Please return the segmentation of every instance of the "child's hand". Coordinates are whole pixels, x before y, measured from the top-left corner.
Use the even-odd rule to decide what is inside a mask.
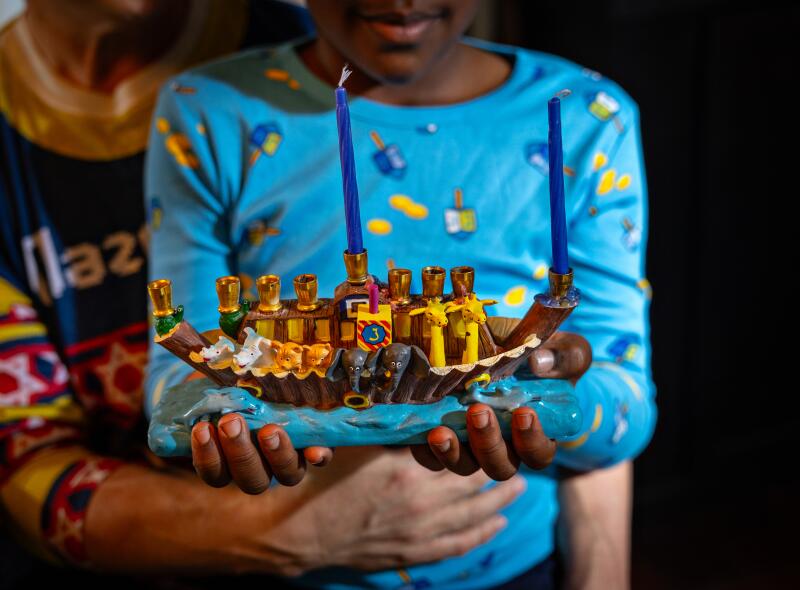
[[[428,446],[418,445],[411,450],[419,463],[435,471],[446,468],[460,475],[469,475],[480,468],[494,480],[507,480],[515,474],[521,461],[529,467],[537,470],[547,467],[552,461],[556,451],[556,442],[546,437],[534,410],[527,407],[518,408],[513,413],[512,426],[512,442],[508,443],[503,439],[494,412],[485,404],[474,404],[467,410],[467,427],[469,435],[469,445],[461,444],[453,431],[443,426],[433,429],[428,436]],[[575,383],[588,369],[592,356],[590,344],[584,338],[576,334],[558,332],[531,355],[531,369],[537,377],[567,379]]]
[[[193,427],[191,440],[193,463],[197,473],[203,481],[214,487],[223,487],[233,480],[243,492],[250,494],[260,494],[267,489],[273,475],[283,485],[292,486],[298,484],[304,477],[306,470],[306,461],[316,466],[326,465],[332,457],[332,450],[324,447],[311,447],[299,452],[295,450],[287,434],[277,425],[266,425],[260,429],[257,436],[260,452],[253,443],[245,419],[232,412],[220,418],[217,429],[210,422],[199,422]]]

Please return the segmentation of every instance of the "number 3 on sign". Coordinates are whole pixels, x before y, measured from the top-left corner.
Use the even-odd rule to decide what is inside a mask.
[[[364,340],[370,344],[376,344],[380,343],[384,340],[385,336],[385,331],[382,325],[374,324],[368,324],[365,328],[362,334]]]

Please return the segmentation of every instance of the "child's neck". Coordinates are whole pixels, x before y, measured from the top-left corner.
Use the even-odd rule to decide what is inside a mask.
[[[355,67],[353,75],[348,79],[347,87],[350,94],[363,96],[377,102],[404,106],[445,105],[466,101],[488,93],[502,84],[510,76],[511,64],[501,56],[458,42],[425,72],[404,84],[383,84],[366,76]],[[329,44],[323,40],[318,39],[300,51],[300,57],[311,71],[330,84],[336,85],[345,59]]]

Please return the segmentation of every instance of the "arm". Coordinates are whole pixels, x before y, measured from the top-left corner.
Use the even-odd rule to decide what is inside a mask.
[[[458,555],[490,540],[506,523],[497,512],[516,498],[525,487],[516,479],[479,494],[488,480],[479,473],[470,478],[433,477],[398,453],[375,449],[371,456],[359,455],[371,468],[354,470],[348,465],[313,471],[301,484],[293,488],[278,486],[265,496],[246,495],[234,486],[214,490],[189,473],[159,471],[134,465],[120,467],[98,490],[87,515],[87,548],[93,564],[100,569],[122,572],[199,574],[264,573],[295,576],[320,567],[343,566],[365,570],[382,570],[439,560]],[[427,500],[420,510],[419,498],[422,493]]]
[[[556,462],[576,470],[585,470],[607,466],[637,456],[649,442],[655,425],[656,413],[650,367],[649,323],[648,319],[649,295],[644,273],[647,215],[647,195],[637,108],[628,98],[619,116],[625,127],[621,133],[611,124],[606,125],[595,152],[606,156],[585,164],[593,169],[585,184],[584,197],[576,205],[570,228],[570,252],[577,283],[582,292],[582,302],[564,324],[563,329],[581,334],[590,342],[593,352],[593,364],[577,384],[576,392],[584,414],[584,428],[574,439],[560,444]]]
[[[558,535],[560,548],[565,560],[565,590],[599,590],[609,588],[624,590],[629,587],[631,506],[632,498],[632,462],[626,461],[611,467],[573,475],[562,480],[559,485],[559,501],[561,511]]]
[[[151,225],[151,278],[171,278],[176,303],[184,305],[200,330],[215,328],[218,321],[213,285],[216,278],[236,273],[236,236],[231,235],[232,221],[247,165],[247,141],[236,112],[220,105],[208,110],[208,87],[220,84],[211,80],[195,80],[186,75],[188,85],[199,87],[196,95],[178,95],[167,84],[158,101],[147,154],[145,192],[148,203],[158,201],[162,209],[160,225]],[[255,494],[266,491],[272,476],[285,485],[296,485],[306,474],[306,462],[321,466],[330,460],[331,451],[317,447],[297,453],[285,432],[275,425],[266,425],[257,433],[258,449],[253,443],[246,423],[240,416],[233,414],[221,418],[217,426],[199,422],[192,431],[193,462],[199,476],[211,486],[222,487],[232,480],[245,492]],[[167,388],[188,377],[193,370],[161,347],[151,344],[146,389],[146,412],[150,412]]]
[[[541,470],[553,461],[576,470],[590,470],[635,457],[647,445],[654,428],[656,414],[649,365],[648,295],[644,278],[646,191],[636,108],[631,99],[626,99],[627,108],[618,116],[624,130],[610,123],[599,128],[598,137],[584,152],[584,176],[572,193],[582,196],[570,203],[570,250],[577,286],[582,290],[582,301],[561,329],[531,356],[531,368],[538,377],[568,379],[577,382],[576,393],[582,408],[584,424],[579,435],[558,445],[545,438],[534,412],[524,407],[514,411],[511,445],[503,441],[494,414],[482,404],[473,404],[467,412],[470,446],[461,445],[452,431],[442,426],[431,431],[428,438],[429,447],[414,448],[415,458],[432,470],[446,468],[464,475],[480,468],[496,480],[511,478],[521,462],[532,468]],[[595,362],[588,366],[594,354]]]
[[[10,526],[30,549],[47,560],[62,559],[80,564],[88,561],[84,544],[84,522],[89,501],[96,489],[122,463],[93,453],[84,446],[83,433],[84,414],[69,388],[67,369],[61,361],[29,298],[7,268],[0,263],[0,451],[0,500]]]
[[[313,477],[306,487],[276,489],[266,498],[246,496],[233,487],[215,490],[190,474],[158,470],[92,454],[83,444],[84,415],[66,385],[66,370],[47,341],[45,326],[37,320],[29,298],[7,280],[0,279],[0,476],[0,501],[7,524],[30,549],[44,558],[102,570],[182,573],[248,571],[295,575],[317,566],[340,565],[363,568],[398,567],[458,555],[489,540],[505,523],[496,513],[522,491],[518,481],[479,495],[487,480],[480,477],[449,482],[422,476],[402,458],[390,455],[369,459],[373,468]],[[369,519],[362,518],[364,505],[350,501],[353,497],[370,498]],[[48,368],[49,379],[29,373],[34,364]],[[420,511],[419,493],[430,499]]]

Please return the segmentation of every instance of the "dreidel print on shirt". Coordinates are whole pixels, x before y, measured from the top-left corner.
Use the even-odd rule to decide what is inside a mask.
[[[283,138],[277,125],[273,123],[258,124],[250,134],[249,143],[255,147],[255,151],[251,154],[250,163],[252,166],[258,159],[262,153],[270,157],[274,155],[278,149]]]
[[[454,189],[454,201],[455,207],[445,209],[445,225],[447,233],[456,238],[461,239],[466,239],[477,230],[477,221],[475,209],[463,207],[463,192],[461,188]]]
[[[378,132],[374,130],[370,132],[370,137],[378,149],[373,155],[373,159],[382,174],[396,178],[401,178],[405,175],[407,164],[399,148],[396,144],[385,145]]]
[[[589,94],[587,97],[589,102],[588,107],[589,112],[602,122],[613,121],[615,127],[620,134],[624,131],[624,125],[617,115],[620,110],[620,103],[613,97],[603,91],[600,91],[595,94]]]
[[[549,170],[548,146],[546,142],[530,142],[525,149],[525,160],[538,171],[545,176],[548,176]]]

